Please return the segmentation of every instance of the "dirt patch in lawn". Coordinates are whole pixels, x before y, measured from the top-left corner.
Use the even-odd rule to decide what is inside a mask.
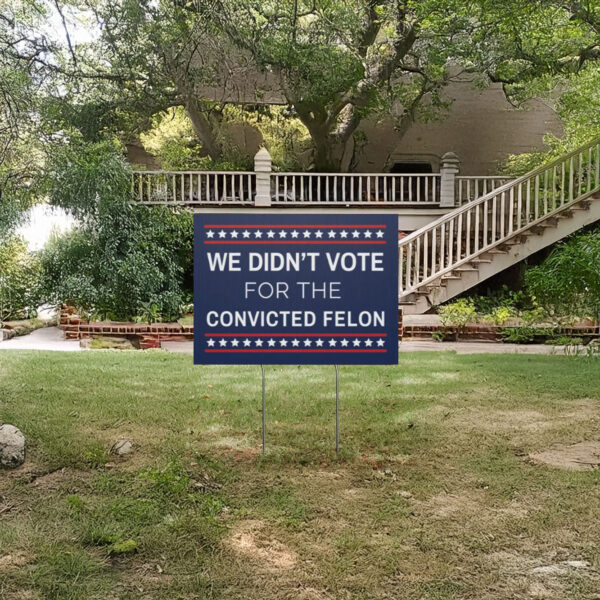
[[[158,563],[144,563],[123,574],[122,581],[128,588],[133,589],[141,593],[147,593],[172,584],[173,576],[165,573],[162,566]]]
[[[35,477],[31,483],[37,488],[47,490],[56,490],[68,486],[72,488],[91,479],[92,475],[89,471],[74,469],[67,467]]]
[[[264,523],[258,520],[246,520],[237,524],[225,544],[237,554],[262,564],[268,571],[282,571],[294,568],[298,560],[297,553],[284,544],[270,536],[264,530]]]
[[[569,446],[560,446],[543,451],[529,454],[529,460],[534,463],[547,465],[558,468],[577,471],[581,471],[592,470],[600,468],[600,441],[587,441]]]
[[[528,512],[526,508],[520,506],[515,502],[511,502],[508,506],[500,507],[490,507],[484,497],[478,497],[475,495],[444,493],[432,496],[424,502],[414,501],[415,505],[421,509],[427,515],[436,518],[446,518],[455,517],[468,518],[471,516],[476,515],[480,518],[487,516],[492,517],[514,517],[518,518],[527,516]]]
[[[30,555],[24,552],[16,552],[0,556],[0,572],[2,572],[11,569],[17,569],[29,563],[33,559]]]
[[[489,560],[494,563],[513,585],[526,593],[532,598],[559,599],[568,597],[567,585],[572,584],[574,579],[597,581],[599,576],[588,561],[577,558],[567,558],[555,552],[546,553],[540,556],[529,556],[522,554],[502,551],[490,554]]]

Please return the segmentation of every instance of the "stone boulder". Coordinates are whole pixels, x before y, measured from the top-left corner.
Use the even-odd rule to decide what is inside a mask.
[[[133,445],[131,441],[124,439],[116,441],[110,449],[110,453],[119,456],[123,456],[127,455],[131,453],[133,449]]]
[[[11,468],[15,468],[23,464],[25,457],[25,450],[26,442],[25,437],[17,427],[8,424],[4,424],[0,426],[0,467]]]

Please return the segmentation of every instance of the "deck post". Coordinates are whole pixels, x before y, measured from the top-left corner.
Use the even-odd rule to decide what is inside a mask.
[[[440,208],[452,208],[456,206],[456,177],[460,171],[460,161],[457,155],[452,152],[448,152],[442,156],[440,171],[441,175],[440,192]]]
[[[270,154],[264,146],[257,153],[254,160],[255,166],[256,187],[255,204],[256,207],[267,207],[271,206],[271,183],[272,161]]]

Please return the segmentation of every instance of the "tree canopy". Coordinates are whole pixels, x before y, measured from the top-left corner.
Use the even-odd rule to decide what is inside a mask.
[[[62,95],[54,108],[61,124],[73,126],[94,141],[108,130],[130,138],[150,127],[152,115],[175,106],[184,107],[205,153],[215,161],[224,158],[222,128],[225,106],[234,104],[250,110],[275,104],[287,107],[289,116],[299,119],[311,137],[314,152],[313,165],[316,170],[348,170],[352,165],[355,135],[364,118],[390,115],[400,138],[415,120],[435,118],[449,105],[444,93],[447,84],[467,73],[474,79],[500,81],[513,99],[523,98],[542,78],[573,70],[571,55],[594,55],[582,49],[589,35],[589,13],[579,15],[570,3],[538,3],[442,0],[280,0],[196,0],[192,2],[158,2],[126,0],[71,0],[70,4],[87,15],[96,34],[89,43],[64,47],[58,63],[63,76]]]

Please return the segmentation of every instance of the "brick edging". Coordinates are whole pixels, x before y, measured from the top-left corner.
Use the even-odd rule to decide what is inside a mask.
[[[79,340],[96,336],[123,337],[137,339],[142,349],[153,348],[160,348],[163,341],[193,341],[193,326],[184,326],[178,323],[154,323],[156,324],[121,322],[89,322],[80,318],[71,307],[63,305],[61,309],[60,326],[64,333],[66,339]]]

